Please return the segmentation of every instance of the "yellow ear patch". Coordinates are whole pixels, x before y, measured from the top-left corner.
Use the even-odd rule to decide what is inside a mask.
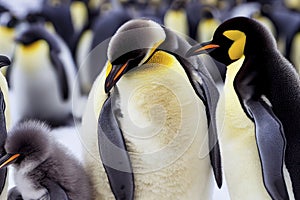
[[[238,59],[242,57],[244,53],[244,51],[246,40],[246,36],[243,32],[236,30],[230,30],[226,31],[222,34],[231,40],[233,41],[233,43],[231,47],[229,48],[228,52],[230,59],[234,60]]]
[[[111,71],[112,70],[112,66],[111,62],[108,61],[106,65],[106,76],[104,77],[107,77]]]

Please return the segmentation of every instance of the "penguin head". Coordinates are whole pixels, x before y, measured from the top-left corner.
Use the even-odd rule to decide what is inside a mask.
[[[49,156],[49,152],[51,152],[51,140],[48,138],[52,135],[49,134],[50,130],[46,124],[36,121],[25,121],[27,122],[20,123],[9,132],[7,139],[5,143],[5,151],[7,152],[0,160],[0,169],[12,164],[15,168],[31,165],[29,166],[33,167],[42,162]]]
[[[108,60],[106,77],[105,86],[105,92],[108,93],[111,89],[126,72],[141,66],[147,61],[162,42],[166,39],[166,35],[164,29],[160,25],[155,22],[150,20],[140,19],[136,19],[127,22],[117,30],[117,31],[110,41],[107,52]]]
[[[212,41],[202,43],[194,46],[187,52],[187,56],[197,55],[199,54],[208,53],[212,57],[223,64],[228,65],[234,62],[244,56],[250,55],[254,55],[265,50],[276,49],[276,44],[275,40],[270,32],[261,24],[255,20],[249,18],[243,17],[236,17],[226,21],[219,26],[214,33]]]
[[[41,51],[42,46],[54,51],[59,52],[60,50],[58,43],[57,43],[52,35],[47,31],[45,27],[39,24],[37,25],[25,25],[23,29],[19,31],[15,39],[16,43],[21,46],[24,51],[30,52],[34,50],[35,51]]]

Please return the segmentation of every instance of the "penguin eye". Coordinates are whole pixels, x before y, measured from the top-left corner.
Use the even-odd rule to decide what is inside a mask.
[[[121,56],[112,62],[112,65],[123,64],[129,61],[130,62],[130,66],[137,66],[142,60],[145,56],[148,51],[148,49],[138,49],[126,53]]]

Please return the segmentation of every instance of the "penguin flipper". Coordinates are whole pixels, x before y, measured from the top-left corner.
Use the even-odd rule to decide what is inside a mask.
[[[5,105],[4,96],[0,88],[0,155],[5,155],[6,153],[4,147],[7,136],[6,124],[5,115]],[[0,170],[0,194],[1,194],[5,186],[6,181],[7,177],[7,168],[4,168]]]
[[[7,200],[23,200],[22,196],[18,189],[16,188],[18,187],[13,187],[13,188],[9,190],[8,196]]]
[[[57,54],[57,52],[51,51],[50,53],[51,61],[52,61],[55,68],[58,80],[62,99],[65,100],[67,100],[69,97],[69,87],[66,72],[62,62],[60,60]]]
[[[192,85],[194,90],[199,98],[201,99],[204,104],[206,108],[207,121],[208,125],[209,148],[209,152],[211,164],[216,182],[219,188],[221,188],[223,180],[222,173],[221,157],[220,150],[217,133],[216,118],[216,109],[219,97],[219,94],[217,89],[214,85],[211,79],[210,79],[204,74],[194,68],[188,60],[180,56],[173,54],[181,64],[184,68],[185,71]]]
[[[67,195],[63,189],[60,185],[51,180],[47,180],[46,187],[47,189],[51,200],[53,199],[62,200],[69,200],[68,196]]]
[[[98,124],[98,140],[100,156],[108,178],[110,186],[114,195],[117,200],[124,199],[129,200],[133,200],[134,196],[134,180],[133,173],[131,165],[130,158],[126,149],[126,145],[121,131],[112,109],[112,97],[109,96],[104,103],[99,117]]]
[[[253,100],[249,100],[245,103],[249,113],[253,118],[255,124],[255,128],[256,140],[260,159],[261,163],[264,183],[265,186],[272,199],[289,199],[287,188],[285,184],[283,172],[283,167],[285,147],[285,137],[283,133],[283,128],[281,123],[277,117],[276,117],[271,108],[264,100],[261,99],[257,101]]]

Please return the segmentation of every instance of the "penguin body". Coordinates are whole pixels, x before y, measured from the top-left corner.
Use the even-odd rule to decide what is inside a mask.
[[[185,62],[175,55],[185,49],[184,40],[178,38],[172,31],[163,28],[151,20],[131,20],[123,25],[111,39],[108,49],[108,61],[105,68],[96,80],[90,93],[80,132],[86,151],[86,159],[88,169],[92,169],[93,183],[96,190],[94,195],[100,198],[117,198],[124,197],[130,199],[210,199],[212,186],[211,158],[208,156],[210,148],[207,141],[208,132],[206,106],[195,91],[185,70],[182,66]],[[137,35],[144,35],[144,40],[138,41]],[[115,66],[122,66],[121,62],[127,63],[120,69]],[[122,180],[121,185],[115,180]],[[114,145],[119,147],[116,151]],[[127,66],[130,70],[123,68]],[[104,94],[110,92],[110,95]]]
[[[67,121],[72,117],[72,98],[76,101],[80,95],[76,86],[75,77],[76,79],[75,67],[70,53],[68,49],[60,38],[47,32],[43,26],[29,26],[26,30],[20,33],[17,39],[17,46],[14,58],[15,58],[11,71],[11,85],[16,99],[22,99],[22,101],[16,102],[17,112],[19,112],[21,120],[29,118],[33,118],[48,121],[51,125],[56,126],[68,123]]]
[[[167,27],[171,29],[187,36],[189,35],[189,26],[188,19],[185,8],[186,4],[186,2],[181,0],[176,0],[172,2],[172,4],[169,9],[165,14],[164,19],[164,25]]]
[[[256,199],[270,198],[275,199],[299,199],[299,156],[296,152],[300,151],[299,140],[299,133],[300,85],[300,80],[293,67],[281,54],[277,49],[275,40],[269,31],[262,25],[256,21],[243,17],[237,17],[227,21],[220,25],[214,34],[212,41],[195,46],[188,51],[188,56],[206,52],[215,59],[227,65],[227,74],[228,78],[225,82],[225,113],[224,132],[221,138],[224,157],[224,169],[229,187],[230,196],[235,199],[243,198]],[[241,184],[241,178],[246,185]]]
[[[66,199],[92,199],[91,192],[92,191],[89,178],[80,163],[57,142],[51,138],[50,129],[45,124],[35,121],[28,121],[17,125],[17,126],[12,129],[6,142],[5,147],[7,154],[1,158],[1,168],[3,168],[10,164],[15,168],[14,177],[17,189],[24,200],[46,198],[46,200],[48,195],[51,199],[58,199],[56,195],[63,195],[59,192],[65,193]],[[53,184],[57,184],[60,190],[58,191],[51,191]]]
[[[0,154],[4,156],[5,152],[4,146],[7,136],[7,130],[9,130],[11,125],[10,108],[10,106],[8,96],[8,88],[7,83],[4,76],[0,73],[0,103],[1,107],[0,112],[0,128],[1,132],[0,139]],[[8,171],[5,169],[1,169],[0,172],[0,199],[7,199],[8,181]],[[4,56],[0,55],[0,66],[6,66],[10,64],[10,62],[8,58]]]

